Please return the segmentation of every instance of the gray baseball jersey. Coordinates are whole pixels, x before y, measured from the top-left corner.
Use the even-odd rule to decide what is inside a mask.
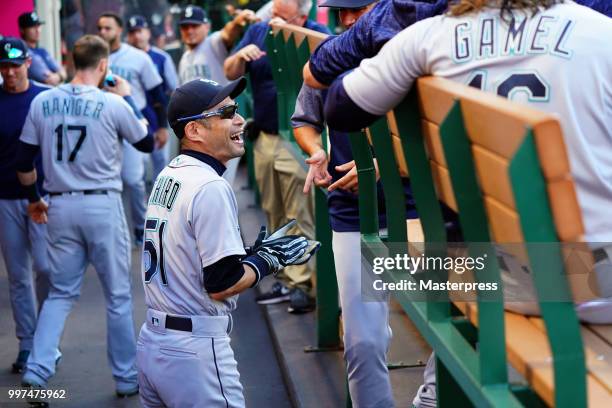
[[[236,307],[237,295],[221,302],[213,300],[209,297],[204,288],[203,268],[210,265],[227,256],[245,254],[238,221],[236,199],[230,186],[211,166],[196,158],[183,154],[176,157],[158,176],[149,199],[145,225],[145,242],[143,260],[143,279],[147,305],[153,309],[175,315],[227,315]]]
[[[132,89],[132,96],[139,110],[145,109],[146,103],[146,91],[154,88],[162,83],[163,81],[149,55],[145,52],[129,45],[129,44],[122,43],[120,47],[117,51],[111,53],[109,58],[110,68],[114,74],[116,74],[127,80],[130,84]]]
[[[20,137],[23,142],[40,146],[45,176],[44,187],[47,191],[56,192],[77,191],[93,189],[103,189],[121,191],[122,183],[120,175],[122,156],[122,148],[117,136],[133,144],[144,138],[147,133],[146,127],[136,118],[132,109],[120,96],[102,91],[92,86],[65,84],[40,94],[33,100]]]
[[[179,63],[179,75],[180,83],[183,84],[192,80],[200,78],[211,79],[222,85],[229,83],[224,73],[223,64],[229,53],[221,37],[221,33],[217,31],[210,35],[193,50],[188,50],[183,54]]]
[[[381,115],[396,105],[404,96],[419,76],[432,74],[481,88],[532,106],[540,110],[557,114],[562,127],[585,224],[587,240],[591,242],[612,242],[612,220],[609,213],[612,200],[612,132],[612,54],[609,43],[612,36],[611,18],[569,1],[552,7],[533,16],[529,12],[515,13],[517,20],[502,22],[499,9],[486,8],[480,13],[473,13],[458,17],[438,16],[417,23],[404,30],[386,44],[377,56],[363,61],[358,69],[342,79],[348,96],[359,106],[370,113]]]

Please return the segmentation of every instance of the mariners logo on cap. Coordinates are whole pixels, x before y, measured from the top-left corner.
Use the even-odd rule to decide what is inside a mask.
[[[133,26],[137,25],[138,21],[136,18],[137,17],[131,17],[129,21],[130,21],[130,25]]]
[[[220,86],[220,84],[213,80],[204,78],[200,78],[199,81],[203,82],[208,83],[215,86]]]
[[[185,11],[185,17],[189,18],[193,16],[193,8],[190,6],[188,6]]]
[[[39,18],[36,12],[34,11],[30,14],[32,21],[34,21],[34,22],[39,20]]]
[[[12,48],[12,44],[8,43],[6,43],[4,47],[6,54],[9,59],[14,59],[21,58],[24,56],[24,52],[21,50],[17,48]]]

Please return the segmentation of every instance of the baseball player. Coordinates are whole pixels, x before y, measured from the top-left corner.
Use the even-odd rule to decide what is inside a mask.
[[[242,32],[243,27],[248,23],[257,21],[253,11],[249,10],[243,10],[235,14],[234,18],[225,25],[223,29],[208,35],[210,24],[206,12],[198,6],[188,5],[183,11],[179,23],[181,37],[186,49],[179,62],[179,74],[181,84],[200,78],[211,79],[221,84],[225,84],[228,82],[223,69],[224,60],[228,57],[230,50]],[[228,162],[228,167],[223,177],[232,184],[235,177],[240,158]]]
[[[147,20],[143,16],[137,15],[129,17],[127,26],[128,30],[128,35],[127,39],[129,44],[147,53],[155,65],[159,74],[163,80],[162,85],[164,91],[168,97],[178,84],[178,78],[172,59],[168,53],[150,44],[151,34]],[[166,143],[160,148],[156,148],[151,155],[151,159],[153,166],[153,174],[152,178],[154,181],[160,171],[164,168],[168,161],[168,143]],[[155,117],[149,120],[151,128],[157,133],[157,139],[168,140],[168,131],[165,126],[160,127]],[[152,111],[154,103],[150,94],[147,94],[147,110]]]
[[[353,255],[360,253],[360,233],[357,174],[351,150],[348,134],[329,128],[329,153],[322,148],[321,133],[325,126],[323,107],[326,92],[309,87],[304,84],[297,98],[295,111],[291,121],[296,141],[308,156],[309,171],[304,186],[304,193],[310,192],[312,184],[321,187],[329,187],[327,198],[332,236],[335,269],[337,277],[342,311],[344,354],[347,367],[349,389],[353,407],[385,407],[393,405],[393,395],[386,362],[386,354],[390,343],[389,310],[387,301],[362,301],[361,296],[362,277],[361,270],[361,258]],[[337,9],[340,22],[347,30],[375,5],[373,0],[327,0],[319,6]],[[379,223],[382,229],[386,226],[385,208],[382,186],[378,183]],[[406,218],[417,218],[414,203],[408,193]],[[403,179],[405,189],[410,192],[408,180]]]
[[[111,51],[110,58],[110,68],[112,72],[127,80],[132,88],[132,95],[137,107],[149,122],[151,134],[155,131],[151,124],[164,128],[167,122],[166,113],[167,97],[163,87],[163,81],[151,59],[146,52],[121,42],[123,20],[117,15],[113,13],[103,13],[98,20],[98,27],[99,35],[108,42]],[[140,247],[142,243],[144,216],[146,210],[145,171],[145,164],[146,156],[132,147],[128,142],[124,140],[124,152],[122,170],[122,178],[129,197],[133,227],[134,239],[134,246]],[[168,133],[157,129],[156,136],[157,148],[161,149],[166,142]],[[147,109],[147,92],[150,96],[156,112]]]
[[[236,200],[230,185],[222,176],[227,161],[244,154],[243,136],[244,120],[237,112],[237,106],[233,100],[245,88],[246,80],[242,78],[223,86],[211,80],[198,79],[184,84],[174,92],[169,103],[168,114],[171,125],[181,144],[181,153],[159,174],[149,201],[147,212],[142,276],[148,311],[138,339],[137,352],[141,403],[145,407],[244,407],[245,403],[229,336],[232,325],[231,312],[236,308],[237,294],[256,285],[265,276],[276,273],[287,265],[307,262],[318,247],[318,243],[307,241],[304,237],[285,235],[291,224],[267,237],[264,227],[254,246],[245,250],[240,234]]]
[[[31,79],[43,83],[54,86],[63,82],[66,78],[66,73],[62,66],[52,57],[46,49],[38,46],[41,33],[41,25],[45,23],[39,17],[35,11],[20,14],[18,18],[18,23],[20,35],[24,42],[28,45],[32,61],[29,70],[29,75]]]
[[[612,204],[612,184],[610,174],[612,167],[610,129],[612,125],[612,78],[605,73],[612,72],[612,58],[607,39],[612,37],[612,25],[609,18],[590,9],[572,2],[551,5],[546,1],[536,1],[530,10],[521,1],[505,0],[500,4],[496,2],[484,2],[476,6],[470,1],[461,1],[450,9],[450,16],[440,16],[419,22],[403,31],[387,43],[376,57],[363,61],[360,67],[332,85],[326,105],[326,117],[330,126],[347,131],[359,129],[394,107],[410,89],[417,77],[430,74],[449,78],[532,106],[540,110],[557,114],[563,130],[586,230],[586,238],[594,252],[596,274],[603,298],[577,305],[577,315],[583,321],[594,323],[610,323],[612,312],[612,245],[612,221],[609,216],[609,209]],[[434,400],[415,400],[415,406],[435,406],[434,364],[428,364],[425,373],[427,387]]]
[[[17,170],[29,201],[28,212],[36,223],[47,223],[49,241],[50,281],[49,294],[41,310],[23,380],[26,385],[44,387],[55,372],[54,359],[67,316],[79,295],[84,273],[89,263],[93,264],[99,276],[107,303],[108,355],[118,396],[135,395],[138,390],[135,364],[135,339],[132,316],[131,287],[129,275],[130,256],[129,237],[122,205],[120,172],[122,156],[122,138],[144,152],[152,152],[154,141],[136,115],[139,111],[128,104],[135,105],[129,96],[129,83],[115,75],[116,86],[108,89],[115,93],[102,92],[99,88],[107,73],[109,52],[108,45],[97,36],[87,35],[75,42],[73,55],[76,71],[74,79],[69,83],[39,94],[33,101],[21,134]],[[35,156],[40,150],[45,176],[44,187],[49,193],[49,204],[41,199],[36,184],[37,175],[32,163]]]
[[[28,69],[31,63],[31,59],[27,45],[19,39],[10,37],[0,41],[0,73],[4,81],[0,93],[0,111],[12,113],[8,115],[0,115],[0,203],[0,247],[7,270],[9,282],[9,290],[19,348],[18,356],[12,367],[12,373],[19,373],[23,370],[31,349],[36,323],[38,307],[47,296],[49,271],[46,240],[46,226],[37,224],[29,220],[27,213],[27,202],[25,192],[17,179],[15,158],[20,134],[32,99],[50,87],[37,85],[28,79]],[[38,187],[42,188],[42,173],[39,159],[37,159],[37,168],[41,175]],[[34,293],[32,270],[36,273],[35,281],[36,297]]]

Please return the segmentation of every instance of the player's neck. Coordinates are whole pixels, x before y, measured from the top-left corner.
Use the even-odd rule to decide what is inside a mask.
[[[21,93],[27,91],[29,88],[29,81],[27,78],[23,81],[22,81],[14,86],[7,86],[7,85],[6,81],[3,85],[3,88],[6,92],[14,94]]]
[[[25,41],[28,47],[31,48],[36,48],[37,46],[37,42],[35,41]]]
[[[98,87],[100,80],[99,74],[92,70],[77,70],[73,79],[70,83],[73,85],[85,85]]]
[[[121,46],[121,41],[117,40],[110,44],[110,51],[113,52],[117,51]]]

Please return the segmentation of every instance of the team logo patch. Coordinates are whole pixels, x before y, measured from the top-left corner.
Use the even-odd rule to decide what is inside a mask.
[[[130,24],[133,26],[135,26],[137,23],[137,19],[134,17],[133,16],[130,20]]]
[[[24,54],[22,50],[15,48],[11,48],[11,44],[7,43],[6,45],[5,43],[5,50],[9,59],[14,59],[22,57]]]
[[[185,13],[185,17],[189,18],[193,16],[193,10],[191,6],[190,6],[186,8]]]
[[[199,80],[203,82],[211,84],[215,86],[220,86],[220,84],[213,80],[204,78],[200,78]]]
[[[152,324],[157,327],[161,326],[160,325],[160,322],[158,318],[154,317],[152,317]]]

